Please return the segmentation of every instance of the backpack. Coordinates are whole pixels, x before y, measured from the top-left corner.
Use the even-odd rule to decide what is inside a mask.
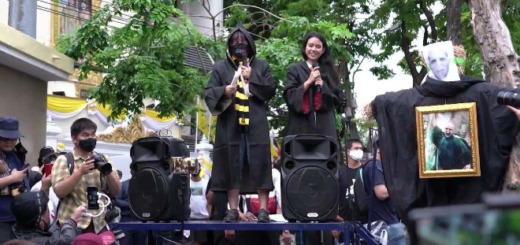
[[[367,192],[364,185],[363,174],[363,170],[364,166],[360,168],[361,169],[357,172],[354,187],[354,191],[356,203],[360,212],[368,212],[370,200],[370,196]]]

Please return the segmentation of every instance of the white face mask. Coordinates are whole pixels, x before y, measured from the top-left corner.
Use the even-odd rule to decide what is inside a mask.
[[[353,160],[358,161],[362,159],[363,155],[364,154],[362,150],[351,150],[349,153],[349,155]]]

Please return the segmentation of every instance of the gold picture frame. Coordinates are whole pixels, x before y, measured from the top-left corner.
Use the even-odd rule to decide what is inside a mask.
[[[58,39],[62,32],[62,28],[67,33],[75,29],[79,28],[80,25],[93,16],[95,12],[99,10],[102,4],[101,0],[61,0],[58,2],[51,2],[51,44],[53,48],[56,44]],[[86,98],[89,89],[99,86],[103,79],[103,74],[92,71],[89,74],[85,79],[78,82],[80,71],[79,69],[74,69],[74,73],[69,76],[69,80],[77,82],[75,86],[76,90],[76,98]],[[63,27],[63,23],[71,24],[71,26]]]
[[[93,14],[100,9],[101,5],[101,0],[61,0],[58,2],[51,2],[51,44],[53,47],[56,43],[61,33],[62,25],[63,20],[67,20],[71,22],[74,22],[70,29],[74,29],[78,27],[81,23],[92,17]],[[82,3],[90,4],[86,10],[86,12],[80,10]]]
[[[452,104],[416,107],[416,122],[417,128],[419,176],[421,179],[426,178],[476,177],[481,175],[479,151],[477,116],[476,103],[460,103],[458,104]]]

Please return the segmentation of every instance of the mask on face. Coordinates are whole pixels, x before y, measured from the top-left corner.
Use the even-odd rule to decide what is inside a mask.
[[[88,152],[92,152],[96,146],[96,144],[97,140],[94,138],[87,138],[89,139],[80,140],[79,143],[79,147],[85,151]]]
[[[238,44],[234,45],[231,45],[231,47],[233,54],[234,55],[238,58],[242,58],[247,57],[247,45],[245,44]]]
[[[351,150],[349,154],[349,155],[353,160],[358,161],[362,159],[363,155],[363,151],[361,150]]]

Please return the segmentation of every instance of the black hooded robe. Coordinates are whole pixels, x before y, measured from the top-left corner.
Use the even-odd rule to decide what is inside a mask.
[[[322,73],[323,84],[321,90],[321,106],[316,110],[315,98],[316,90],[316,86],[310,86],[307,91],[307,102],[309,106],[307,111],[304,111],[304,82],[310,77],[310,70],[305,60],[291,65],[290,65],[287,71],[287,79],[283,95],[284,99],[288,105],[289,113],[289,121],[286,135],[309,134],[315,134],[331,136],[337,139],[336,122],[335,120],[334,109],[339,106],[339,100],[341,91],[332,88],[331,83],[327,74]]]
[[[386,184],[395,207],[402,218],[412,208],[475,203],[479,202],[483,192],[495,192],[500,190],[508,166],[511,149],[520,128],[520,124],[515,114],[506,107],[497,103],[497,95],[499,91],[510,91],[511,89],[498,86],[473,77],[461,76],[461,81],[453,82],[438,81],[428,77],[425,83],[421,86],[411,89],[388,93],[376,97],[372,103],[373,113],[378,125],[381,154]],[[481,177],[426,179],[419,179],[416,130],[415,107],[423,106],[462,103],[476,102],[477,106],[478,135],[480,155]]]
[[[231,84],[234,74],[238,68],[230,57],[215,64],[208,84],[204,91],[204,99],[209,109],[213,115],[218,115],[216,129],[216,137],[213,154],[212,186],[211,191],[226,191],[240,188],[241,193],[254,193],[258,190],[274,190],[271,173],[271,160],[269,130],[266,112],[266,103],[275,96],[276,84],[272,77],[269,65],[266,61],[254,57],[256,49],[252,36],[239,24],[236,30],[229,35],[230,40],[235,32],[239,31],[243,33],[254,53],[249,54],[251,71],[249,82],[249,92],[254,95],[249,98],[249,129],[247,133],[249,137],[248,158],[248,165],[240,161],[240,152],[241,134],[238,119],[238,114],[235,108],[235,96],[227,97],[224,92],[226,86]]]

